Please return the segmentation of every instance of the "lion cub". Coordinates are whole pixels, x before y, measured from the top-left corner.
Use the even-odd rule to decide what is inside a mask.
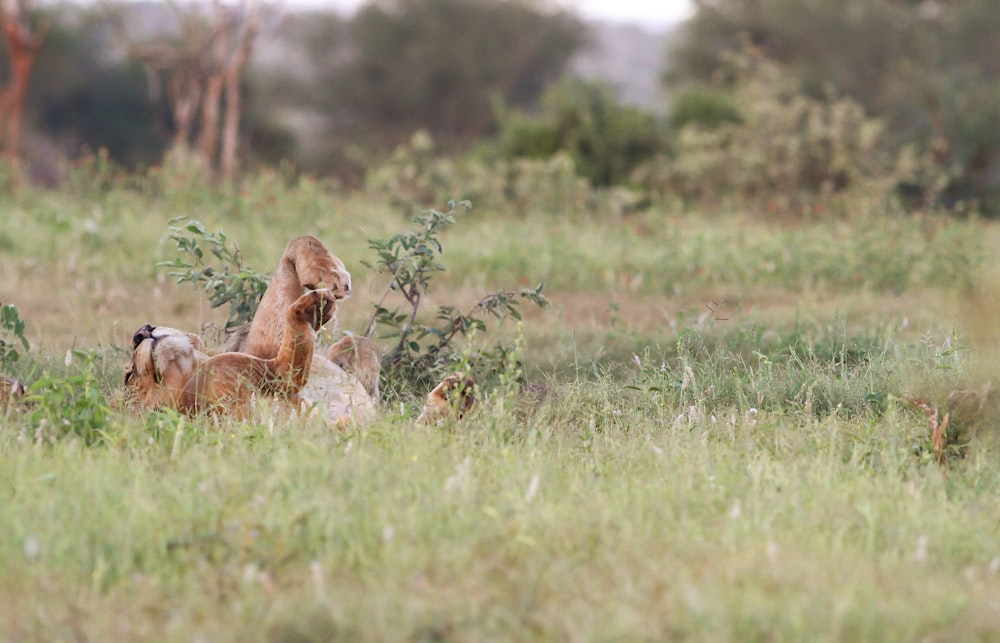
[[[179,410],[188,414],[204,412],[231,412],[245,416],[251,407],[255,395],[260,394],[288,400],[295,398],[308,380],[315,349],[315,329],[321,327],[331,319],[336,309],[336,295],[328,289],[310,290],[302,295],[287,309],[281,344],[275,357],[266,359],[243,353],[227,352],[210,357],[199,365],[185,385],[179,399]]]
[[[462,373],[457,373],[445,377],[428,395],[423,409],[417,421],[420,425],[442,424],[447,418],[461,419],[470,411],[475,402],[475,384],[473,378]]]

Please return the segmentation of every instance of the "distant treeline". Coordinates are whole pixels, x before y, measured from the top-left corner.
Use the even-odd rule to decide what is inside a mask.
[[[592,186],[627,186],[649,197],[762,205],[763,211],[811,213],[829,196],[857,190],[894,197],[906,209],[943,206],[992,214],[1000,211],[1000,16],[994,0],[847,0],[835,3],[800,0],[717,0],[697,3],[697,11],[664,50],[662,81],[671,98],[669,109],[655,113],[621,102],[614,88],[569,77],[569,62],[589,42],[591,28],[574,14],[536,0],[370,0],[352,17],[327,12],[266,14],[241,81],[240,157],[242,169],[287,160],[303,171],[358,185],[394,148],[421,131],[430,134],[437,154],[488,162],[565,156]],[[214,46],[211,8],[183,9],[168,3],[103,3],[97,6],[59,5],[32,12],[32,21],[47,28],[32,74],[24,110],[24,154],[36,180],[59,181],[64,162],[103,149],[114,162],[130,168],[156,165],[177,141],[177,102],[169,84],[155,82],[154,48],[163,44],[193,52]],[[195,112],[188,125],[197,136],[205,112]],[[172,63],[165,54],[156,61],[162,67]]]

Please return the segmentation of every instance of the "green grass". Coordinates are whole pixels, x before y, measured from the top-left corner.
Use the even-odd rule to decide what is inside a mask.
[[[363,269],[367,238],[403,229],[406,219],[386,204],[264,174],[231,195],[210,192],[168,169],[155,181],[134,178],[134,187],[22,193],[12,198],[0,228],[0,302],[18,305],[32,351],[7,369],[35,385],[36,407],[0,416],[0,640],[476,640],[995,640],[1000,637],[999,404],[994,390],[997,275],[984,256],[998,242],[997,228],[977,221],[922,221],[874,216],[780,227],[741,215],[705,216],[656,210],[613,221],[516,214],[481,203],[443,239],[448,270],[427,303],[470,304],[487,289],[545,282],[556,308],[528,313],[519,331],[528,378],[550,389],[541,403],[489,388],[473,417],[455,427],[415,428],[418,399],[396,399],[366,431],[343,433],[309,420],[279,422],[266,407],[248,424],[185,419],[166,412],[137,416],[115,408],[131,331],[146,321],[193,329],[224,317],[153,266],[171,253],[162,243],[170,217],[188,215],[239,240],[250,266],[269,271],[290,235],[315,232],[346,260],[359,288],[340,310],[340,328],[359,329],[381,282]],[[935,462],[927,420],[903,398],[921,394],[952,414],[945,470]]]

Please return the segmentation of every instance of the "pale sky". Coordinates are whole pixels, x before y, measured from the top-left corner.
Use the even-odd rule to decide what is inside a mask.
[[[657,27],[677,22],[690,16],[693,10],[690,0],[556,0],[556,5],[577,9],[584,18],[599,19],[633,22]],[[314,7],[324,6],[337,8],[343,11],[352,12],[362,4],[365,0],[291,0],[291,4],[304,5]]]
[[[658,26],[674,23],[690,16],[693,10],[690,0],[563,0],[565,6],[574,7],[586,18],[592,18],[634,22]]]

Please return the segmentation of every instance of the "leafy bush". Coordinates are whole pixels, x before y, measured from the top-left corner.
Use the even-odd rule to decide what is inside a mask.
[[[390,390],[401,383],[417,384],[424,388],[461,363],[476,362],[480,370],[500,370],[509,368],[509,352],[501,344],[471,357],[462,353],[455,343],[456,339],[487,329],[483,316],[493,317],[500,325],[509,317],[520,319],[519,303],[526,300],[542,307],[549,305],[542,293],[543,285],[517,292],[503,290],[485,295],[463,313],[453,306],[439,306],[434,323],[421,322],[418,318],[421,301],[430,288],[433,274],[447,270],[437,259],[443,250],[439,237],[442,231],[455,223],[458,209],[468,210],[472,203],[464,201],[457,204],[451,202],[447,212],[432,210],[413,219],[414,226],[410,231],[395,235],[386,240],[372,239],[368,243],[377,256],[374,262],[365,264],[380,273],[389,275],[389,282],[383,295],[373,304],[374,310],[365,332],[368,337],[382,327],[381,338],[397,338],[396,344],[383,359],[383,374]],[[407,305],[404,310],[387,308],[383,303],[392,291],[400,293]]]
[[[667,149],[665,134],[651,114],[640,109],[620,103],[610,88],[600,84],[575,80],[566,80],[552,85],[543,96],[541,113],[536,116],[514,111],[501,116],[500,148],[507,157],[546,159],[561,152],[568,154],[573,159],[577,173],[596,186],[618,185],[627,183],[632,170],[644,161]]]
[[[673,128],[678,130],[687,125],[692,125],[711,130],[728,123],[737,124],[742,122],[742,115],[730,96],[718,90],[708,87],[698,85],[684,89],[673,99],[670,112],[670,123]]]
[[[98,444],[104,441],[112,411],[109,403],[101,388],[101,383],[96,371],[94,355],[83,351],[71,351],[73,373],[45,373],[30,386],[26,400],[31,406],[30,423],[36,430],[35,439],[41,442],[49,442],[68,436],[76,436],[88,445]]]
[[[174,241],[181,256],[156,265],[175,269],[168,275],[176,278],[177,283],[189,283],[208,294],[209,302],[213,308],[229,303],[229,311],[224,330],[230,332],[251,321],[269,282],[269,274],[254,271],[244,266],[242,256],[236,242],[230,243],[228,236],[221,230],[210,233],[200,221],[180,217],[170,223],[184,223],[184,226],[170,225],[168,237]]]
[[[575,161],[568,152],[558,152],[546,158],[485,159],[470,155],[463,157],[439,157],[436,153],[434,141],[426,132],[417,132],[409,144],[397,147],[389,158],[369,172],[366,178],[366,191],[383,199],[388,197],[394,206],[406,209],[417,203],[445,203],[450,196],[458,192],[465,194],[470,200],[519,213],[553,213],[583,216],[619,217],[639,207],[644,199],[641,195],[625,187],[595,188],[588,180],[577,173]]]
[[[661,195],[679,195],[689,200],[708,201],[730,198],[759,206],[773,212],[799,214],[833,194],[850,190],[888,196],[901,177],[896,176],[894,159],[887,157],[881,122],[868,117],[859,102],[829,94],[822,98],[810,97],[774,63],[758,56],[744,55],[732,59],[733,74],[737,77],[731,102],[740,106],[739,120],[707,124],[692,118],[677,133],[674,158],[662,157],[637,173],[644,187]]]

